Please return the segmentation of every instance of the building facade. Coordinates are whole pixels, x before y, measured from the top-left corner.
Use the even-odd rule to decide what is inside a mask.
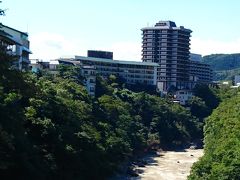
[[[90,66],[84,65],[86,66],[81,66],[81,74],[84,78],[84,84],[89,94],[89,95],[94,96],[95,96],[96,82],[96,70],[95,66]]]
[[[202,55],[198,54],[195,54],[191,53],[190,56],[190,72],[189,70],[190,76],[190,89],[194,88],[196,84],[210,84],[213,80],[213,72],[209,65],[203,62],[203,60]]]
[[[115,75],[123,80],[126,84],[130,85],[134,85],[136,84],[150,86],[155,89],[157,88],[157,68],[160,66],[156,63],[141,62],[133,61],[126,61],[114,60],[110,58],[99,58],[93,57],[75,56],[70,57],[66,57],[58,59],[59,63],[69,65],[80,66],[81,71],[81,75],[85,78],[84,84],[87,90],[90,95],[94,96],[95,92],[96,82],[96,75],[99,75],[107,79],[110,75]]]
[[[177,27],[175,23],[171,21],[160,21],[153,27],[146,27],[141,29],[143,34],[142,40],[142,58],[143,62],[152,62],[157,63],[161,66],[158,69],[158,88],[162,91],[167,91],[172,88],[178,89],[182,89],[189,88],[189,79],[190,75],[189,70],[190,59],[189,61],[190,53],[190,35],[192,31],[183,27],[184,26]]]
[[[211,83],[213,79],[213,72],[209,65],[201,62],[195,61],[190,61],[190,78],[191,88],[193,88],[194,87],[196,83],[200,83],[207,84]]]
[[[193,97],[193,92],[190,90],[178,90],[174,96],[175,99],[178,103],[179,101],[179,104],[183,105],[187,105],[188,101]]]
[[[83,78],[83,83],[90,96],[95,96],[96,78],[96,68],[93,66],[82,66],[79,61],[62,60],[58,60],[44,61],[36,59],[32,59],[31,61],[31,65],[30,66],[33,73],[37,73],[42,70],[48,70],[49,73],[55,75],[59,74],[58,69],[58,65],[61,64],[69,65],[74,66],[80,66],[80,73]]]
[[[80,62],[81,66],[94,66],[96,69],[96,73],[100,75],[105,78],[110,76],[111,75],[115,75],[122,78],[126,83],[127,84],[141,84],[155,86],[157,85],[157,68],[160,66],[156,63],[141,62],[133,61],[124,61],[102,58],[86,57],[82,56],[75,56],[71,58],[63,58],[59,59],[59,62],[68,61],[76,62]]]
[[[100,75],[104,77],[108,77],[111,75],[115,75],[120,77],[124,79],[127,84],[141,84],[157,86],[157,68],[160,66],[156,63],[141,62],[131,61],[124,61],[107,59],[99,58],[76,56],[76,60],[80,61],[83,65],[92,65],[96,67],[96,72]]]
[[[21,70],[24,69],[28,69],[28,65],[30,64],[29,57],[30,52],[31,54],[30,47],[30,43],[28,39],[28,34],[4,25],[2,24],[0,24],[0,38],[2,41],[6,41],[8,44],[9,53],[18,57],[18,62],[15,64],[17,68]]]
[[[232,83],[236,86],[240,86],[240,75],[235,75],[234,78],[234,83]]]

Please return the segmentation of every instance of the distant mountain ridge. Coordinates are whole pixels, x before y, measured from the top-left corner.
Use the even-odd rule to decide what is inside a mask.
[[[230,80],[232,79],[234,75],[240,74],[240,53],[237,53],[233,54],[214,54],[208,55],[203,57],[203,62],[209,64],[213,70],[214,72],[214,80]]]

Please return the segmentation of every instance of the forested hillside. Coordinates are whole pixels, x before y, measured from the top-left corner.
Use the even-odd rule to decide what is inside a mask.
[[[214,71],[225,70],[230,70],[238,68],[240,68],[240,54],[211,54],[213,55],[208,55],[203,57],[203,61],[211,66]]]
[[[227,70],[217,71],[214,72],[214,80],[220,81],[224,80],[228,81],[232,81],[234,80],[234,76],[236,75],[240,75],[240,68],[236,68],[238,69]]]
[[[212,115],[206,120],[206,124],[204,128],[204,144],[205,142],[204,151],[204,155],[193,167],[189,179],[196,180],[200,179],[209,180],[217,179],[222,180],[227,180],[231,179],[235,180],[240,179],[240,120],[240,90],[230,89],[222,89],[219,94],[223,102],[220,105],[217,109],[213,111]]]
[[[204,56],[203,59],[204,62],[210,65],[214,72],[214,80],[231,80],[234,75],[236,75],[240,74],[240,54],[211,54],[213,55]]]
[[[112,76],[107,80],[97,77],[97,90],[95,98],[90,97],[82,85],[82,78],[79,74],[80,70],[73,67],[60,67],[58,76],[54,76],[40,72],[36,75],[26,72],[20,72],[10,67],[14,57],[7,55],[5,49],[1,46],[0,55],[0,179],[48,179],[104,179],[114,173],[124,163],[136,154],[143,152],[152,147],[177,146],[188,143],[201,136],[201,123],[184,108],[165,99],[142,92],[136,93],[124,88],[117,82],[117,78]]]

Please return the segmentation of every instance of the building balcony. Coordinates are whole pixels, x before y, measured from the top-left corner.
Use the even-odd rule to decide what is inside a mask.
[[[153,47],[155,46],[152,44],[144,44],[143,43],[142,48]]]

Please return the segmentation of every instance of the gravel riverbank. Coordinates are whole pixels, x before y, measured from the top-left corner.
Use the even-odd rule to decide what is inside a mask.
[[[136,166],[134,171],[140,172],[138,177],[134,177],[128,178],[126,179],[137,180],[139,179],[144,180],[186,180],[188,175],[190,174],[190,170],[193,163],[197,161],[203,154],[203,149],[184,149],[186,150],[178,151],[164,151],[160,152],[155,156],[147,156],[142,160],[147,162],[147,165],[144,167],[140,167]]]
[[[154,154],[150,154],[141,159],[139,162],[134,165],[130,174],[132,173],[132,176],[119,176],[115,178],[112,179],[117,180],[186,180],[188,175],[190,174],[191,167],[195,161],[196,162],[203,154],[203,149],[183,149],[185,150],[173,151],[161,151]]]

